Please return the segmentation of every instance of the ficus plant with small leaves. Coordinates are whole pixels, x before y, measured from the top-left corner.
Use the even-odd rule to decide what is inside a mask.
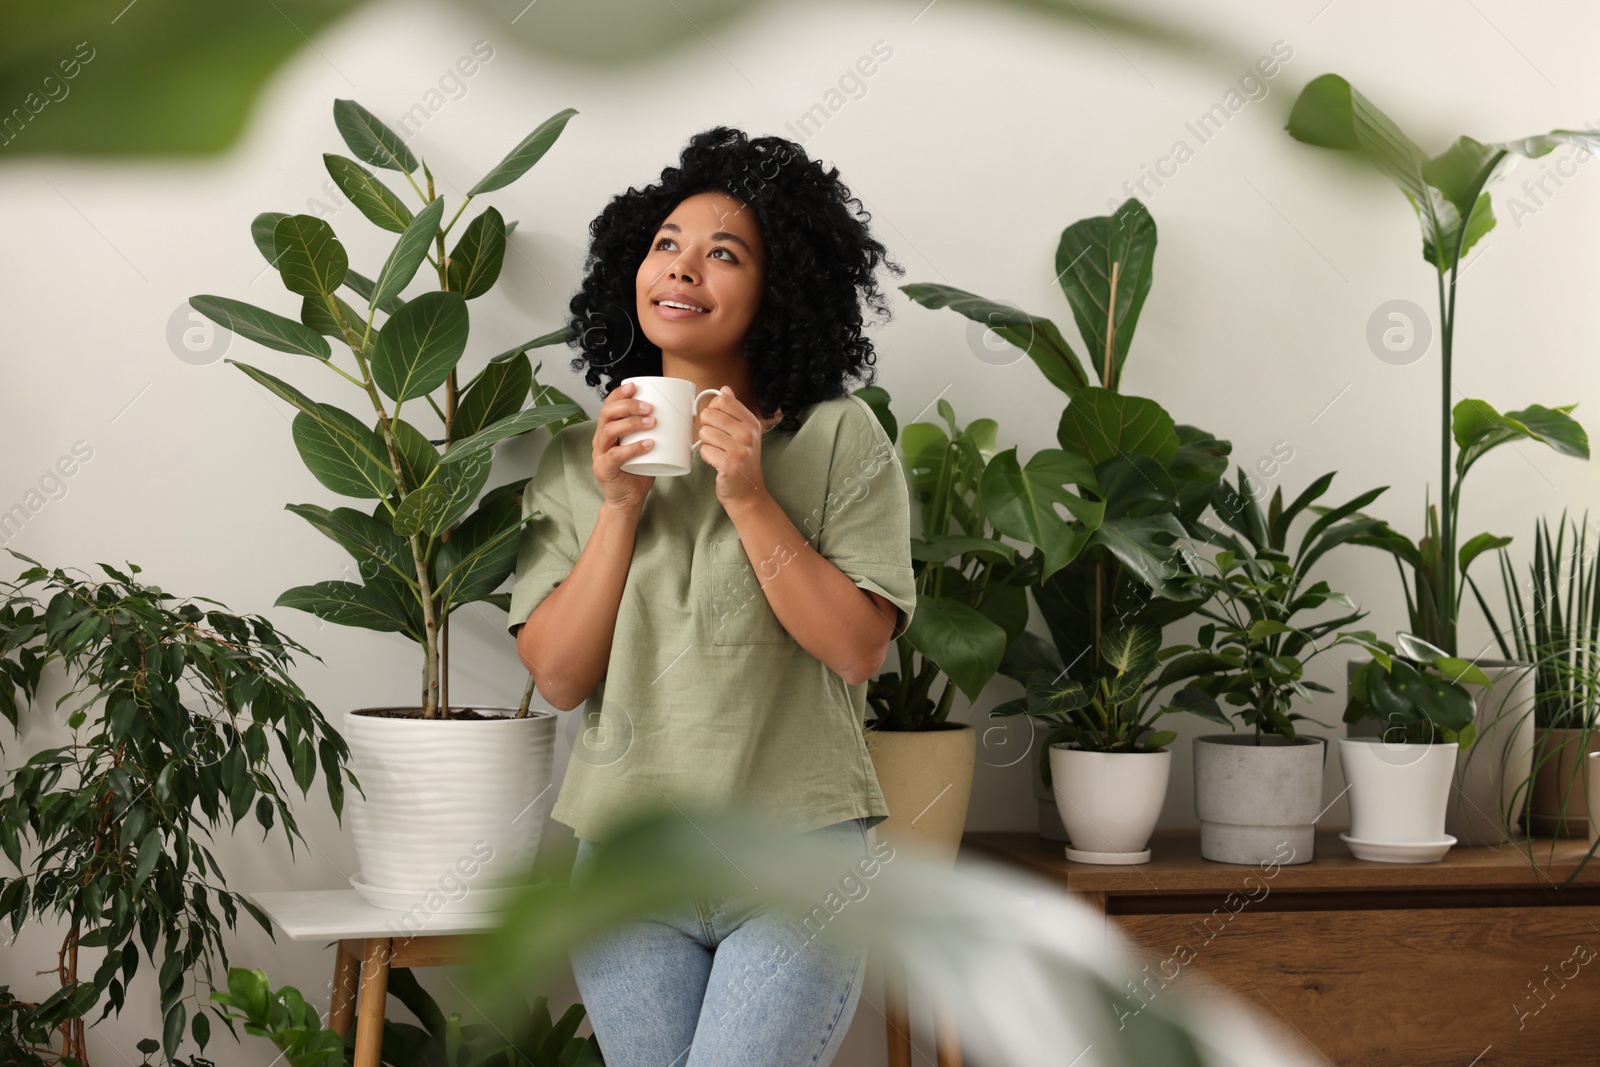
[[[521,523],[520,492],[526,476],[487,490],[495,443],[543,427],[552,433],[588,415],[558,392],[538,384],[527,351],[567,340],[566,326],[493,356],[470,378],[460,372],[469,337],[469,303],[489,293],[499,278],[514,223],[490,206],[469,221],[446,251],[451,232],[473,199],[513,184],[546,154],[576,111],[566,108],[547,119],[466,192],[448,220],[431,171],[396,132],[355,101],[335,100],[333,120],[355,159],[330,153],[323,158],[333,180],[368,222],[398,237],[373,278],[357,272],[329,221],[313,215],[264,211],[250,226],[255,243],[299,305],[295,318],[225,296],[195,295],[188,303],[211,320],[266,348],[308,358],[362,394],[365,416],[316,399],[253,364],[226,360],[297,410],[291,432],[299,455],[319,483],[336,494],[377,505],[371,510],[292,503],[290,509],[351,554],[362,581],[329,580],[290,588],[276,601],[334,623],[402,634],[423,646],[421,717],[448,718],[448,618],[453,611],[480,600],[508,609],[508,594],[494,592],[514,570]],[[421,206],[414,208],[362,163],[401,176]],[[438,289],[401,297],[427,261]],[[335,360],[329,337],[347,348],[350,369]],[[366,306],[360,312],[340,294],[347,289]],[[525,715],[532,690],[531,678],[518,715]]]
[[[302,835],[288,802],[291,793],[273,761],[274,746],[304,798],[321,768],[334,815],[341,815],[344,793],[349,747],[290,676],[295,654],[308,652],[259,615],[236,615],[209,597],[180,598],[138,580],[139,566],[99,564],[108,580],[81,578],[7,549],[29,565],[14,582],[0,582],[0,709],[16,731],[25,712],[31,719],[48,666],[60,663],[68,689],[53,705],[71,732],[68,743],[38,751],[0,781],[0,849],[20,875],[0,878],[0,917],[9,920],[13,937],[30,916],[67,927],[56,964],[59,988],[43,1001],[6,1014],[12,1033],[33,1046],[59,1029],[62,1049],[51,1062],[87,1064],[83,1020],[103,1003],[97,1022],[124,1006],[127,989],[143,964],[157,980],[163,1030],[161,1048],[170,1061],[187,1033],[204,1051],[212,1025],[204,1012],[187,1007],[200,981],[211,987],[213,956],[227,966],[222,928],[235,929],[240,907],[270,934],[269,918],[245,897],[231,891],[209,844],[217,829],[238,834],[252,815],[266,837],[279,826],[292,851]],[[81,955],[102,950],[90,976]]]

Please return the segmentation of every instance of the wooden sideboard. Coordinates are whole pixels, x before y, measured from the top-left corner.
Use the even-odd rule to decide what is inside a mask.
[[[1313,862],[1265,869],[1201,860],[1196,831],[1161,832],[1151,841],[1152,861],[1138,866],[1097,866],[1066,861],[1062,845],[1030,833],[968,832],[962,849],[1033,872],[1065,887],[1099,909],[1138,946],[1140,969],[1128,978],[1152,997],[1193,973],[1205,980],[1186,983],[1195,995],[1214,995],[1207,982],[1239,996],[1301,1035],[1316,1053],[1337,1067],[1531,1067],[1600,1064],[1600,857],[1560,890],[1588,847],[1582,840],[1535,841],[1536,866],[1517,846],[1454,848],[1438,863],[1412,865],[1354,860],[1334,830],[1318,832]],[[1130,989],[1129,1011],[1142,1003]]]

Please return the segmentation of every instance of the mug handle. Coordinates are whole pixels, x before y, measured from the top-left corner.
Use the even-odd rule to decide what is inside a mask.
[[[713,396],[721,395],[721,389],[706,389],[697,394],[692,404],[693,417],[698,417],[700,410],[700,400],[708,395]],[[691,455],[695,455],[703,442],[697,438],[690,446]]]

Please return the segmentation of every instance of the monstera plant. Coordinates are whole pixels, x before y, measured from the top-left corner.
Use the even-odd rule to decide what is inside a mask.
[[[489,293],[500,275],[512,227],[493,206],[479,212],[446,244],[472,200],[515,182],[547,153],[575,111],[558,111],[468,190],[448,217],[431,172],[397,134],[352,100],[336,100],[334,122],[355,158],[325,155],[328,173],[368,222],[399,237],[371,278],[352,269],[348,252],[326,220],[305,214],[262,213],[251,224],[256,244],[299,305],[297,319],[221,295],[192,296],[192,307],[218,323],[273,350],[305,358],[349,386],[364,416],[315,398],[258,366],[230,360],[244,374],[297,409],[291,433],[302,460],[322,487],[363,507],[292,504],[288,508],[351,553],[362,581],[327,580],[288,589],[276,601],[335,623],[403,634],[423,648],[419,706],[350,709],[341,722],[365,794],[352,805],[352,833],[361,870],[350,881],[373,904],[398,910],[483,910],[494,907],[494,894],[469,891],[498,887],[532,861],[542,832],[543,818],[513,818],[534,809],[550,780],[555,714],[529,711],[532,678],[523,687],[520,708],[451,709],[448,688],[448,621],[451,613],[479,600],[509,606],[497,589],[514,571],[524,510],[519,497],[529,472],[487,490],[495,444],[517,435],[588,418],[580,408],[537,383],[526,350],[566,339],[564,328],[490,357],[470,377],[461,370],[469,339],[469,304]],[[440,879],[468,877],[469,894],[452,903],[438,896]],[[414,207],[362,163],[400,176],[421,205]],[[437,288],[404,295],[426,260]],[[334,359],[329,337],[348,349],[347,359]],[[362,311],[345,301],[343,289],[360,298]]]

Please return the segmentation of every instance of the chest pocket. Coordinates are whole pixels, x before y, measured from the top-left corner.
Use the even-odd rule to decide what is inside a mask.
[[[795,643],[771,609],[739,536],[733,536],[711,542],[707,572],[710,580],[702,596],[712,643],[719,646],[730,645]]]

